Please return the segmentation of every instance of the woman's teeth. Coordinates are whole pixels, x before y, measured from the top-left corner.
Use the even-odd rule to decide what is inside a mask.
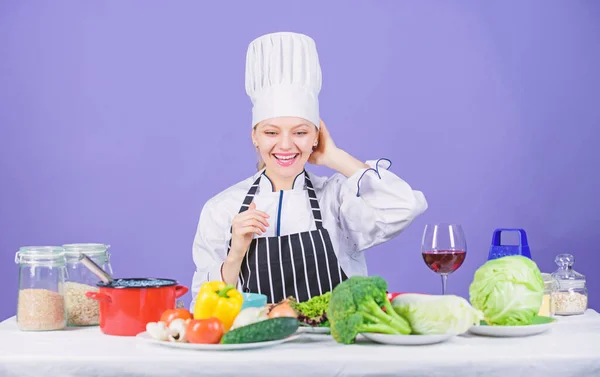
[[[281,156],[283,155],[275,155],[277,154],[273,155],[279,160],[289,160],[293,159],[297,157],[297,154],[291,155]]]
[[[296,157],[297,159],[298,154],[288,155],[281,155],[273,154],[273,155],[277,161],[278,165],[286,167],[292,165],[295,161]]]

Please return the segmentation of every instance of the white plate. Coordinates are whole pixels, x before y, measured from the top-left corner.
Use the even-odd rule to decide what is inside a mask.
[[[246,349],[252,349],[268,347],[291,341],[298,338],[300,335],[293,335],[283,339],[271,341],[236,344],[205,344],[183,343],[164,341],[157,340],[153,338],[146,332],[143,332],[135,336],[143,342],[151,344],[156,344],[167,347],[174,348],[197,350],[218,351],[222,351]]]
[[[427,345],[440,343],[448,340],[456,336],[456,334],[446,334],[424,335],[396,335],[372,333],[360,333],[367,339],[377,343],[393,345]]]
[[[330,334],[330,328],[328,327],[317,327],[299,326],[297,333],[319,334]]]
[[[476,335],[495,337],[522,337],[540,334],[547,331],[552,327],[553,323],[548,323],[546,324],[541,324],[522,326],[474,326],[469,329],[470,332]]]

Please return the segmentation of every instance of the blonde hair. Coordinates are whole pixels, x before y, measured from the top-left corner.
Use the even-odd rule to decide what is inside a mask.
[[[257,165],[257,171],[260,171],[266,167],[266,165],[264,161],[262,159],[260,155],[260,150],[259,152],[257,148],[255,145],[255,149],[257,153],[258,161],[256,167]],[[259,125],[257,124],[253,126],[253,132],[256,132],[256,127]]]
[[[259,160],[257,164],[257,171],[260,171],[266,167],[266,166],[265,162],[261,159],[259,157]]]

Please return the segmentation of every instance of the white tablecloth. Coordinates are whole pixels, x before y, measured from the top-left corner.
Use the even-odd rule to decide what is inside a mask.
[[[569,377],[600,376],[600,314],[589,309],[584,315],[573,317],[560,317],[552,330],[543,334],[522,338],[491,338],[463,335],[441,344],[424,346],[389,346],[361,342],[356,345],[341,345],[326,337],[320,336],[320,340],[304,338],[270,348],[221,352],[172,349],[161,346],[142,343],[134,337],[116,337],[103,335],[98,327],[52,332],[22,332],[18,330],[14,317],[0,323],[0,377],[51,376],[148,376],[262,376],[412,376],[447,377],[454,376]]]

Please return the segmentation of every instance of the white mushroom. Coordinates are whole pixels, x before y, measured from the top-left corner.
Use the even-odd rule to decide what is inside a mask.
[[[157,340],[165,341],[168,340],[168,330],[166,326],[166,323],[161,321],[162,322],[151,322],[147,323],[146,328],[146,330],[151,337]]]
[[[186,336],[186,328],[190,320],[185,320],[178,318],[170,322],[168,330],[168,340],[172,342],[187,342]]]

